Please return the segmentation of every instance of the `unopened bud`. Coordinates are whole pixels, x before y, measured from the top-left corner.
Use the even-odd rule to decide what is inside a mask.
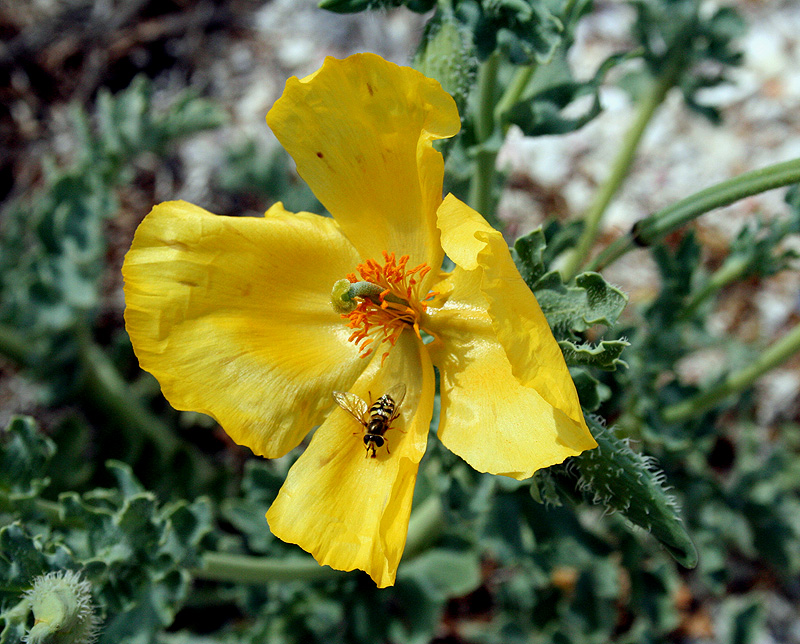
[[[427,25],[426,31],[414,60],[414,67],[426,76],[438,80],[444,89],[455,99],[459,112],[463,111],[477,71],[478,60],[474,50],[472,32],[454,16],[452,11],[440,9]]]
[[[25,592],[36,623],[24,637],[25,644],[91,644],[97,637],[98,620],[94,613],[90,583],[82,578],[79,573],[72,571],[57,571],[35,578],[32,589]]]

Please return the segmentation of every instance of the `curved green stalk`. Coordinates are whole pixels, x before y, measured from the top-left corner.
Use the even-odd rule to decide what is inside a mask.
[[[322,566],[309,556],[284,559],[212,552],[203,554],[201,566],[191,572],[195,577],[210,580],[252,584],[260,584],[272,581],[321,580],[341,577],[348,573]],[[410,559],[424,551],[433,543],[444,528],[443,508],[437,496],[431,496],[421,503],[411,515],[404,557],[405,561]]]
[[[520,100],[525,89],[535,73],[538,67],[537,63],[533,63],[518,68],[515,73],[510,83],[501,97],[494,109],[494,119],[506,130],[505,118],[508,113]]]
[[[764,351],[757,359],[745,368],[731,374],[720,383],[694,397],[677,404],[669,406],[662,411],[662,416],[665,421],[671,423],[681,422],[689,419],[712,407],[725,398],[743,391],[749,387],[762,375],[785,361],[800,351],[800,325],[798,325],[773,345]]]
[[[770,190],[791,185],[800,182],[800,158],[748,172],[705,189],[656,212],[638,222],[629,233],[620,237],[603,250],[589,265],[587,270],[597,271],[635,248],[650,245],[658,241],[671,232],[703,214],[712,210],[729,205],[744,198]]]
[[[637,150],[647,126],[658,108],[663,102],[668,92],[676,83],[682,68],[682,55],[675,55],[638,105],[634,121],[624,137],[623,142],[611,167],[610,173],[597,193],[589,208],[584,215],[584,228],[576,246],[569,254],[561,273],[565,281],[571,280],[587,258],[597,238],[601,221],[612,199],[620,189],[631,168]]]

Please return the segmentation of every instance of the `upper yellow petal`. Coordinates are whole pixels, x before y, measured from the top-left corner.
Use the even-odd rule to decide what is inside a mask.
[[[533,294],[518,272],[502,235],[491,227],[480,214],[453,196],[448,194],[439,209],[438,214],[444,250],[457,265],[468,270],[477,269],[481,271],[480,291],[486,299],[493,327],[510,363],[514,375],[523,386],[534,389],[551,405],[582,426],[589,436],[575,387],[561,351]]]
[[[441,154],[432,147],[432,140],[453,136],[460,129],[460,121],[454,101],[437,82],[408,67],[400,67],[373,54],[358,54],[343,60],[328,58],[318,72],[302,80],[290,77],[283,94],[267,115],[267,122],[279,140],[296,162],[298,171],[364,258],[380,259],[383,250],[411,256],[410,266],[424,263],[438,270],[442,257],[435,212],[441,202],[444,164]]]
[[[349,386],[365,366],[355,346],[347,340],[348,330],[328,302],[332,283],[358,260],[355,251],[332,219],[306,213],[290,214],[277,203],[264,218],[217,216],[180,200],[157,205],[138,228],[124,266],[127,329],[140,365],[157,377],[166,398],[177,409],[199,411],[213,416],[234,440],[261,455],[277,458],[296,446],[331,405],[330,390]]]
[[[393,584],[405,543],[418,464],[424,452],[433,405],[434,391],[433,370],[422,343],[407,332],[401,336],[384,364],[375,359],[350,390],[368,402],[375,400],[395,384],[406,383],[407,392],[398,417],[385,435],[387,445],[378,449],[375,458],[367,457],[363,440],[364,428],[353,416],[337,407],[316,431],[309,446],[292,467],[285,483],[267,514],[270,529],[278,538],[298,545],[313,555],[319,563],[341,570],[361,569],[367,572],[380,588]]]

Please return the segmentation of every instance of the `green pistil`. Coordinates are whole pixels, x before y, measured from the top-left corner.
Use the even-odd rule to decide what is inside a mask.
[[[353,283],[346,279],[341,279],[334,284],[331,294],[331,302],[334,309],[342,314],[346,314],[354,310],[358,303],[356,298],[364,300],[368,299],[377,306],[381,306],[384,301],[390,302],[408,307],[409,302],[389,292],[382,299],[381,295],[386,289],[379,285],[366,281],[361,281]]]

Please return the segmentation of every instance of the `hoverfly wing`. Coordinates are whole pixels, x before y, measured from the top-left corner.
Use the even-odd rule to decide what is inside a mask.
[[[386,392],[385,395],[390,397],[394,401],[396,411],[400,406],[404,399],[406,392],[406,385],[402,383],[398,383],[389,388]]]
[[[385,395],[391,398],[394,403],[394,411],[389,421],[390,425],[400,414],[400,406],[404,399],[406,392],[406,385],[402,383],[399,383],[394,385],[387,390]]]
[[[369,408],[366,402],[356,394],[349,392],[334,391],[332,394],[334,399],[338,406],[349,413],[363,425],[366,421],[367,416],[369,412]]]

